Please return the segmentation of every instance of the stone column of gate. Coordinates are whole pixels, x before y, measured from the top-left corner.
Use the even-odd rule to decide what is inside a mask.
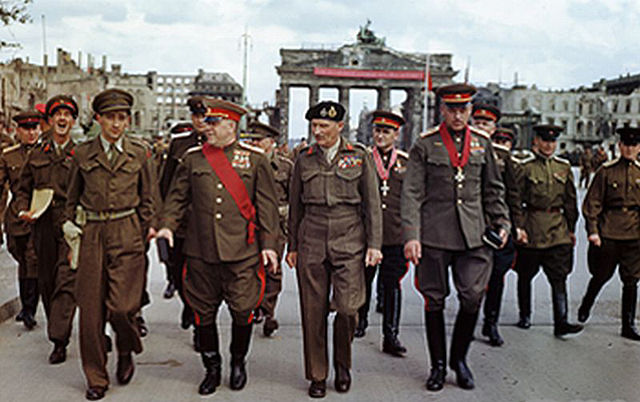
[[[315,105],[319,102],[319,86],[312,85],[310,86],[309,87],[309,99],[308,97],[309,104],[309,108]],[[308,136],[307,141],[310,142],[312,137],[311,128],[311,124],[308,124]]]
[[[390,109],[390,90],[387,86],[382,88],[378,88],[377,91],[377,109],[389,111]]]
[[[402,141],[402,147],[405,149],[409,149],[415,140],[420,135],[422,124],[421,102],[419,97],[420,91],[413,88],[405,88],[407,95],[404,104],[404,115],[406,122],[404,129]]]
[[[279,94],[279,98],[277,102],[279,108],[280,116],[280,129],[282,137],[284,141],[288,142],[289,138],[288,128],[289,102],[289,85],[281,84]]]
[[[346,110],[346,113],[344,117],[344,128],[342,134],[343,135],[348,138],[350,133],[349,124],[349,118],[350,114],[349,105],[349,95],[350,87],[338,87],[339,93],[339,98],[338,102],[344,106]]]

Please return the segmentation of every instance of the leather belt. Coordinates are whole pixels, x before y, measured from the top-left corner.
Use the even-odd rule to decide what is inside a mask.
[[[539,208],[531,206],[526,206],[526,210],[534,212],[538,212],[557,213],[563,213],[564,211],[562,207]]]
[[[136,209],[134,208],[120,211],[109,211],[97,212],[86,210],[86,217],[87,221],[106,221],[115,220],[127,217],[132,215],[136,213]]]

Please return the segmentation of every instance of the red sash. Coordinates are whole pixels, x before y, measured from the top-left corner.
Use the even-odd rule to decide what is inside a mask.
[[[206,142],[201,149],[209,164],[216,174],[235,202],[241,214],[248,222],[248,233],[247,244],[251,245],[255,242],[256,219],[256,211],[254,206],[251,201],[244,183],[227,158],[222,148],[215,147]]]
[[[458,153],[455,144],[444,123],[442,123],[439,128],[439,132],[445,146],[448,152],[450,160],[452,167],[457,168],[463,168],[467,163],[469,159],[470,151],[470,146],[471,136],[469,127],[467,126],[465,134],[464,142],[462,152],[462,158]]]

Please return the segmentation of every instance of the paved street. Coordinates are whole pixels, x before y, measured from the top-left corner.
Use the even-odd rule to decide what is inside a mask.
[[[354,341],[353,385],[348,395],[337,394],[333,389],[333,375],[329,378],[327,401],[580,401],[640,401],[637,381],[640,377],[640,344],[619,337],[620,282],[616,277],[603,291],[585,331],[577,337],[563,341],[553,337],[550,290],[542,273],[535,280],[535,310],[532,329],[526,331],[516,328],[515,273],[508,274],[500,329],[506,341],[503,348],[492,348],[479,337],[472,345],[468,361],[476,379],[476,391],[463,391],[456,386],[454,373],[449,373],[444,390],[435,394],[425,390],[424,384],[428,370],[423,323],[422,300],[413,288],[412,272],[404,278],[404,307],[400,337],[409,350],[409,356],[403,359],[392,358],[380,352],[380,315],[372,311],[370,318],[372,323],[365,338]],[[104,400],[111,401],[163,401],[198,400],[197,387],[204,373],[198,356],[190,347],[191,333],[180,329],[178,323],[180,308],[178,299],[163,300],[164,270],[158,263],[152,248],[153,265],[149,274],[153,303],[144,310],[151,332],[145,339],[145,351],[136,358],[136,372],[131,384],[125,387],[116,384],[114,353],[109,356],[113,383]],[[244,391],[234,392],[228,389],[228,351],[230,319],[226,309],[220,314],[224,383],[209,400],[296,401],[306,399],[307,383],[302,372],[302,346],[297,289],[293,271],[286,268],[285,287],[278,309],[281,328],[272,339],[263,338],[260,327],[256,329],[248,364],[249,382]],[[33,332],[26,332],[22,325],[10,319],[0,325],[0,401],[61,401],[84,400],[85,382],[80,366],[77,337],[74,333],[67,362],[60,366],[50,366],[46,361],[52,345],[46,340],[43,314],[40,308],[37,318],[39,325]],[[570,278],[570,319],[575,322],[577,305],[588,280],[585,262],[586,235],[580,223],[576,266]],[[452,294],[447,311],[447,333],[451,332],[456,303]]]

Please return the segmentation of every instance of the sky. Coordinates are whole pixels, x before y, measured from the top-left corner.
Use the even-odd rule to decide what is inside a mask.
[[[80,50],[85,55],[81,65],[86,66],[86,53],[92,53],[98,66],[105,54],[109,64],[121,64],[124,72],[143,73],[152,70],[161,73],[197,74],[197,70],[228,72],[237,82],[242,83],[242,36],[245,30],[250,34],[248,97],[251,104],[273,103],[280,82],[274,66],[280,65],[279,48],[337,46],[355,42],[358,29],[369,19],[376,36],[386,37],[386,45],[399,51],[453,54],[453,68],[461,71],[454,80],[463,80],[465,68],[469,65],[469,80],[477,86],[496,81],[510,87],[517,72],[519,83],[546,89],[565,89],[588,86],[602,78],[614,78],[622,74],[640,73],[640,2],[619,0],[540,0],[536,1],[464,0],[401,0],[389,1],[315,0],[198,0],[188,1],[166,0],[34,0],[29,7],[33,23],[0,28],[0,39],[19,42],[23,48],[0,51],[0,62],[19,57],[38,63],[42,63],[43,43],[42,15],[45,16],[46,48],[50,60],[54,60],[55,49],[59,47],[69,51],[75,60]],[[295,90],[292,94],[292,120],[306,108],[306,93]],[[359,109],[365,101],[370,108],[375,107],[375,95],[367,93],[352,94],[350,107]],[[334,97],[333,93],[320,93],[326,97]]]

